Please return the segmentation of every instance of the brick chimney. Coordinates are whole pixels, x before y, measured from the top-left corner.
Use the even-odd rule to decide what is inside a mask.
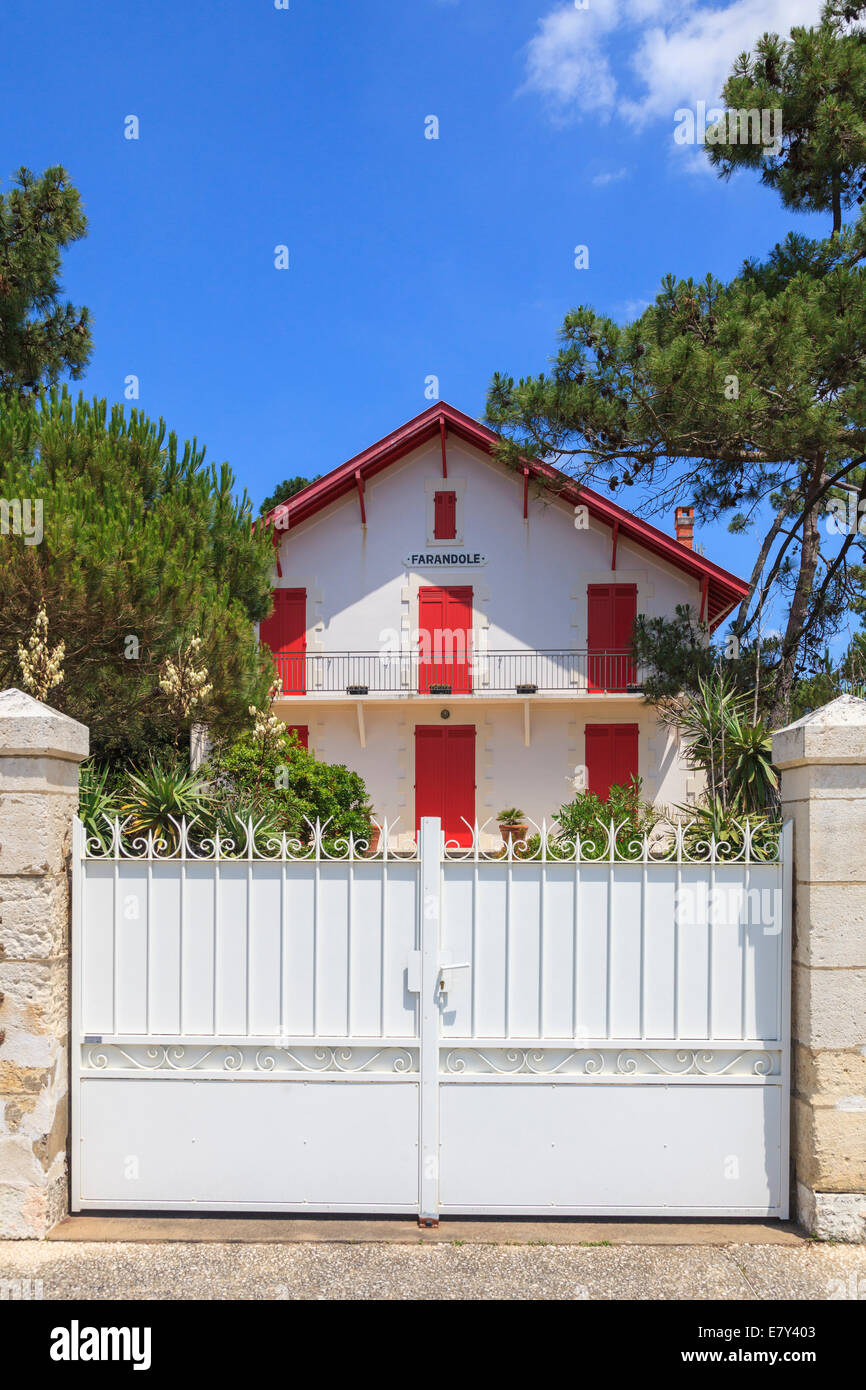
[[[693,549],[694,507],[676,507],[675,518],[675,529],[676,539],[686,547]]]

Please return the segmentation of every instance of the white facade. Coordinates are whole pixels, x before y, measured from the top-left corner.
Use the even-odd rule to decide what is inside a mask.
[[[587,687],[588,585],[636,585],[638,614],[673,616],[677,604],[702,608],[701,580],[589,515],[575,513],[575,504],[504,466],[470,444],[449,434],[445,479],[440,439],[432,438],[280,535],[277,587],[306,591],[307,693],[279,700],[275,711],[290,725],[307,726],[310,750],[327,762],[343,763],[364,776],[378,819],[398,820],[401,833],[415,829],[415,727],[442,721],[475,727],[475,815],[497,839],[496,812],[515,805],[539,823],[587,785],[586,725],[620,723],[638,726],[638,771],[646,797],[665,807],[688,802],[698,785],[684,764],[676,735],[661,726],[639,692],[591,693]],[[476,655],[471,694],[414,694],[411,679],[395,689],[350,696],[345,681],[328,679],[324,655],[418,649],[419,592],[427,586],[471,586],[473,642]],[[515,680],[490,678],[493,652],[557,652],[553,664],[555,687],[518,694]],[[442,488],[456,493],[455,539],[435,540],[433,498]],[[411,564],[411,556],[439,553],[481,556],[483,562],[445,566]]]

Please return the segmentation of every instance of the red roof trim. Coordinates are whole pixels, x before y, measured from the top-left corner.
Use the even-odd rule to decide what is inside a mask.
[[[438,403],[299,492],[261,519],[263,525],[274,524],[278,530],[290,530],[358,487],[359,479],[368,480],[427,441],[441,436],[447,430],[492,457],[499,439],[496,433],[443,401]],[[569,503],[586,505],[592,518],[616,528],[620,537],[625,536],[706,585],[709,622],[714,629],[749,591],[746,582],[594,491],[576,486],[575,481],[551,465],[535,460],[524,461],[531,474]]]

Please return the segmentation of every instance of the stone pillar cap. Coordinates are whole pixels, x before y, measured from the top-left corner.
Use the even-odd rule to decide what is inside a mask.
[[[772,762],[781,769],[813,764],[866,764],[866,700],[845,694],[772,734]]]
[[[86,726],[14,687],[0,692],[0,757],[51,757],[80,762],[89,755],[89,731]]]

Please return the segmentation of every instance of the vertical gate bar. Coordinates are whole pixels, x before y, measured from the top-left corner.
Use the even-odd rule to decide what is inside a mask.
[[[707,985],[707,1039],[713,1039],[713,974],[714,952],[715,898],[715,858],[713,857],[710,868],[710,894],[708,902],[708,921],[707,925],[708,935]]]
[[[245,963],[245,1035],[250,1035],[251,1013],[252,955],[252,864],[248,862],[247,867],[246,904]],[[252,841],[250,847],[250,854],[252,850]]]
[[[442,842],[441,824],[438,818],[422,817],[419,836],[421,892],[420,896],[421,1002],[419,1064],[420,1115],[419,1172],[419,1220],[438,1221],[439,1211],[439,1071],[440,1015],[438,990],[442,868],[441,864]]]
[[[794,822],[789,819],[783,826],[779,847],[782,860],[780,872],[782,895],[781,948],[778,954],[779,994],[779,1026],[781,1057],[781,1096],[780,1206],[779,1217],[784,1220],[789,1218],[790,1114],[791,1059],[791,1001],[793,883],[792,879]]]
[[[611,1034],[611,969],[614,915],[613,909],[614,887],[614,863],[611,857],[608,868],[608,886],[606,924],[605,993],[605,1037],[609,1038]]]
[[[213,985],[212,994],[213,1000],[212,1015],[213,1025],[212,1030],[215,1036],[219,1031],[219,989],[221,938],[220,928],[221,912],[221,885],[220,862],[218,858],[214,861],[214,893],[213,916]]]
[[[678,846],[676,873],[674,915],[674,952],[673,969],[674,973],[673,986],[673,1030],[675,1040],[680,1038],[680,1015],[679,998],[680,976],[680,920],[682,893],[682,871],[680,846]]]
[[[511,985],[511,906],[513,870],[510,859],[507,866],[506,889],[505,944],[504,1037],[509,1038],[511,1034],[511,1011],[510,1007]],[[511,840],[508,844],[508,853],[511,854]]]
[[[646,853],[645,849],[642,868],[641,891],[640,946],[640,981],[639,1021],[640,1037],[643,1041],[646,1036],[646,1010],[645,1006],[646,986],[646,936],[647,906],[647,876]]]
[[[744,889],[744,903],[741,926],[740,953],[741,984],[740,997],[740,1037],[745,1039],[746,1033],[747,952],[747,931],[750,902],[749,895],[751,888],[751,865],[748,860],[744,867],[745,874]]]
[[[287,897],[288,889],[286,860],[284,856],[281,865],[280,944],[280,1002],[279,1006],[281,1035],[284,1039],[288,1039],[288,982],[289,960],[288,933],[288,910]]]
[[[346,984],[346,1033],[348,1037],[352,1037],[352,961],[353,895],[355,867],[352,857],[352,838],[350,832],[350,858],[347,864],[347,893]]]
[[[319,963],[318,936],[320,900],[320,847],[317,840],[315,848],[314,896],[313,907],[312,973],[312,1036],[316,1036],[318,1032],[319,1006]]]
[[[545,918],[545,904],[546,862],[542,861],[540,865],[539,934],[539,993],[538,997],[539,1015],[539,1038],[544,1038],[545,1034],[544,1023],[544,944]]]
[[[86,868],[85,863],[85,832],[82,822],[74,815],[72,833],[71,973],[71,1089],[70,1107],[71,1131],[70,1156],[70,1207],[72,1211],[80,1210],[81,1191],[82,1143],[80,1104],[82,1029],[82,992],[86,965],[83,923]]]
[[[186,864],[182,862],[180,866],[179,897],[179,929],[178,952],[178,1034],[182,1037],[184,1033],[183,1018],[183,941],[185,925]]]
[[[385,989],[386,967],[386,931],[389,902],[389,886],[388,869],[386,855],[388,851],[384,847],[382,865],[381,901],[380,950],[378,987],[379,991],[379,1037],[385,1037]],[[382,834],[387,834],[387,821]]]
[[[477,1036],[477,954],[478,899],[479,879],[477,848],[473,867],[473,877],[471,919],[471,1011],[470,1034],[473,1039]]]
[[[579,904],[580,882],[580,864],[576,861],[575,868],[572,933],[573,937],[573,993],[572,1016],[572,1036],[576,1038],[578,1034],[579,1012]]]
[[[118,1032],[117,1005],[117,984],[119,969],[119,941],[118,918],[119,878],[119,864],[116,858],[113,865],[113,887],[112,942],[112,1031],[116,1036]]]

